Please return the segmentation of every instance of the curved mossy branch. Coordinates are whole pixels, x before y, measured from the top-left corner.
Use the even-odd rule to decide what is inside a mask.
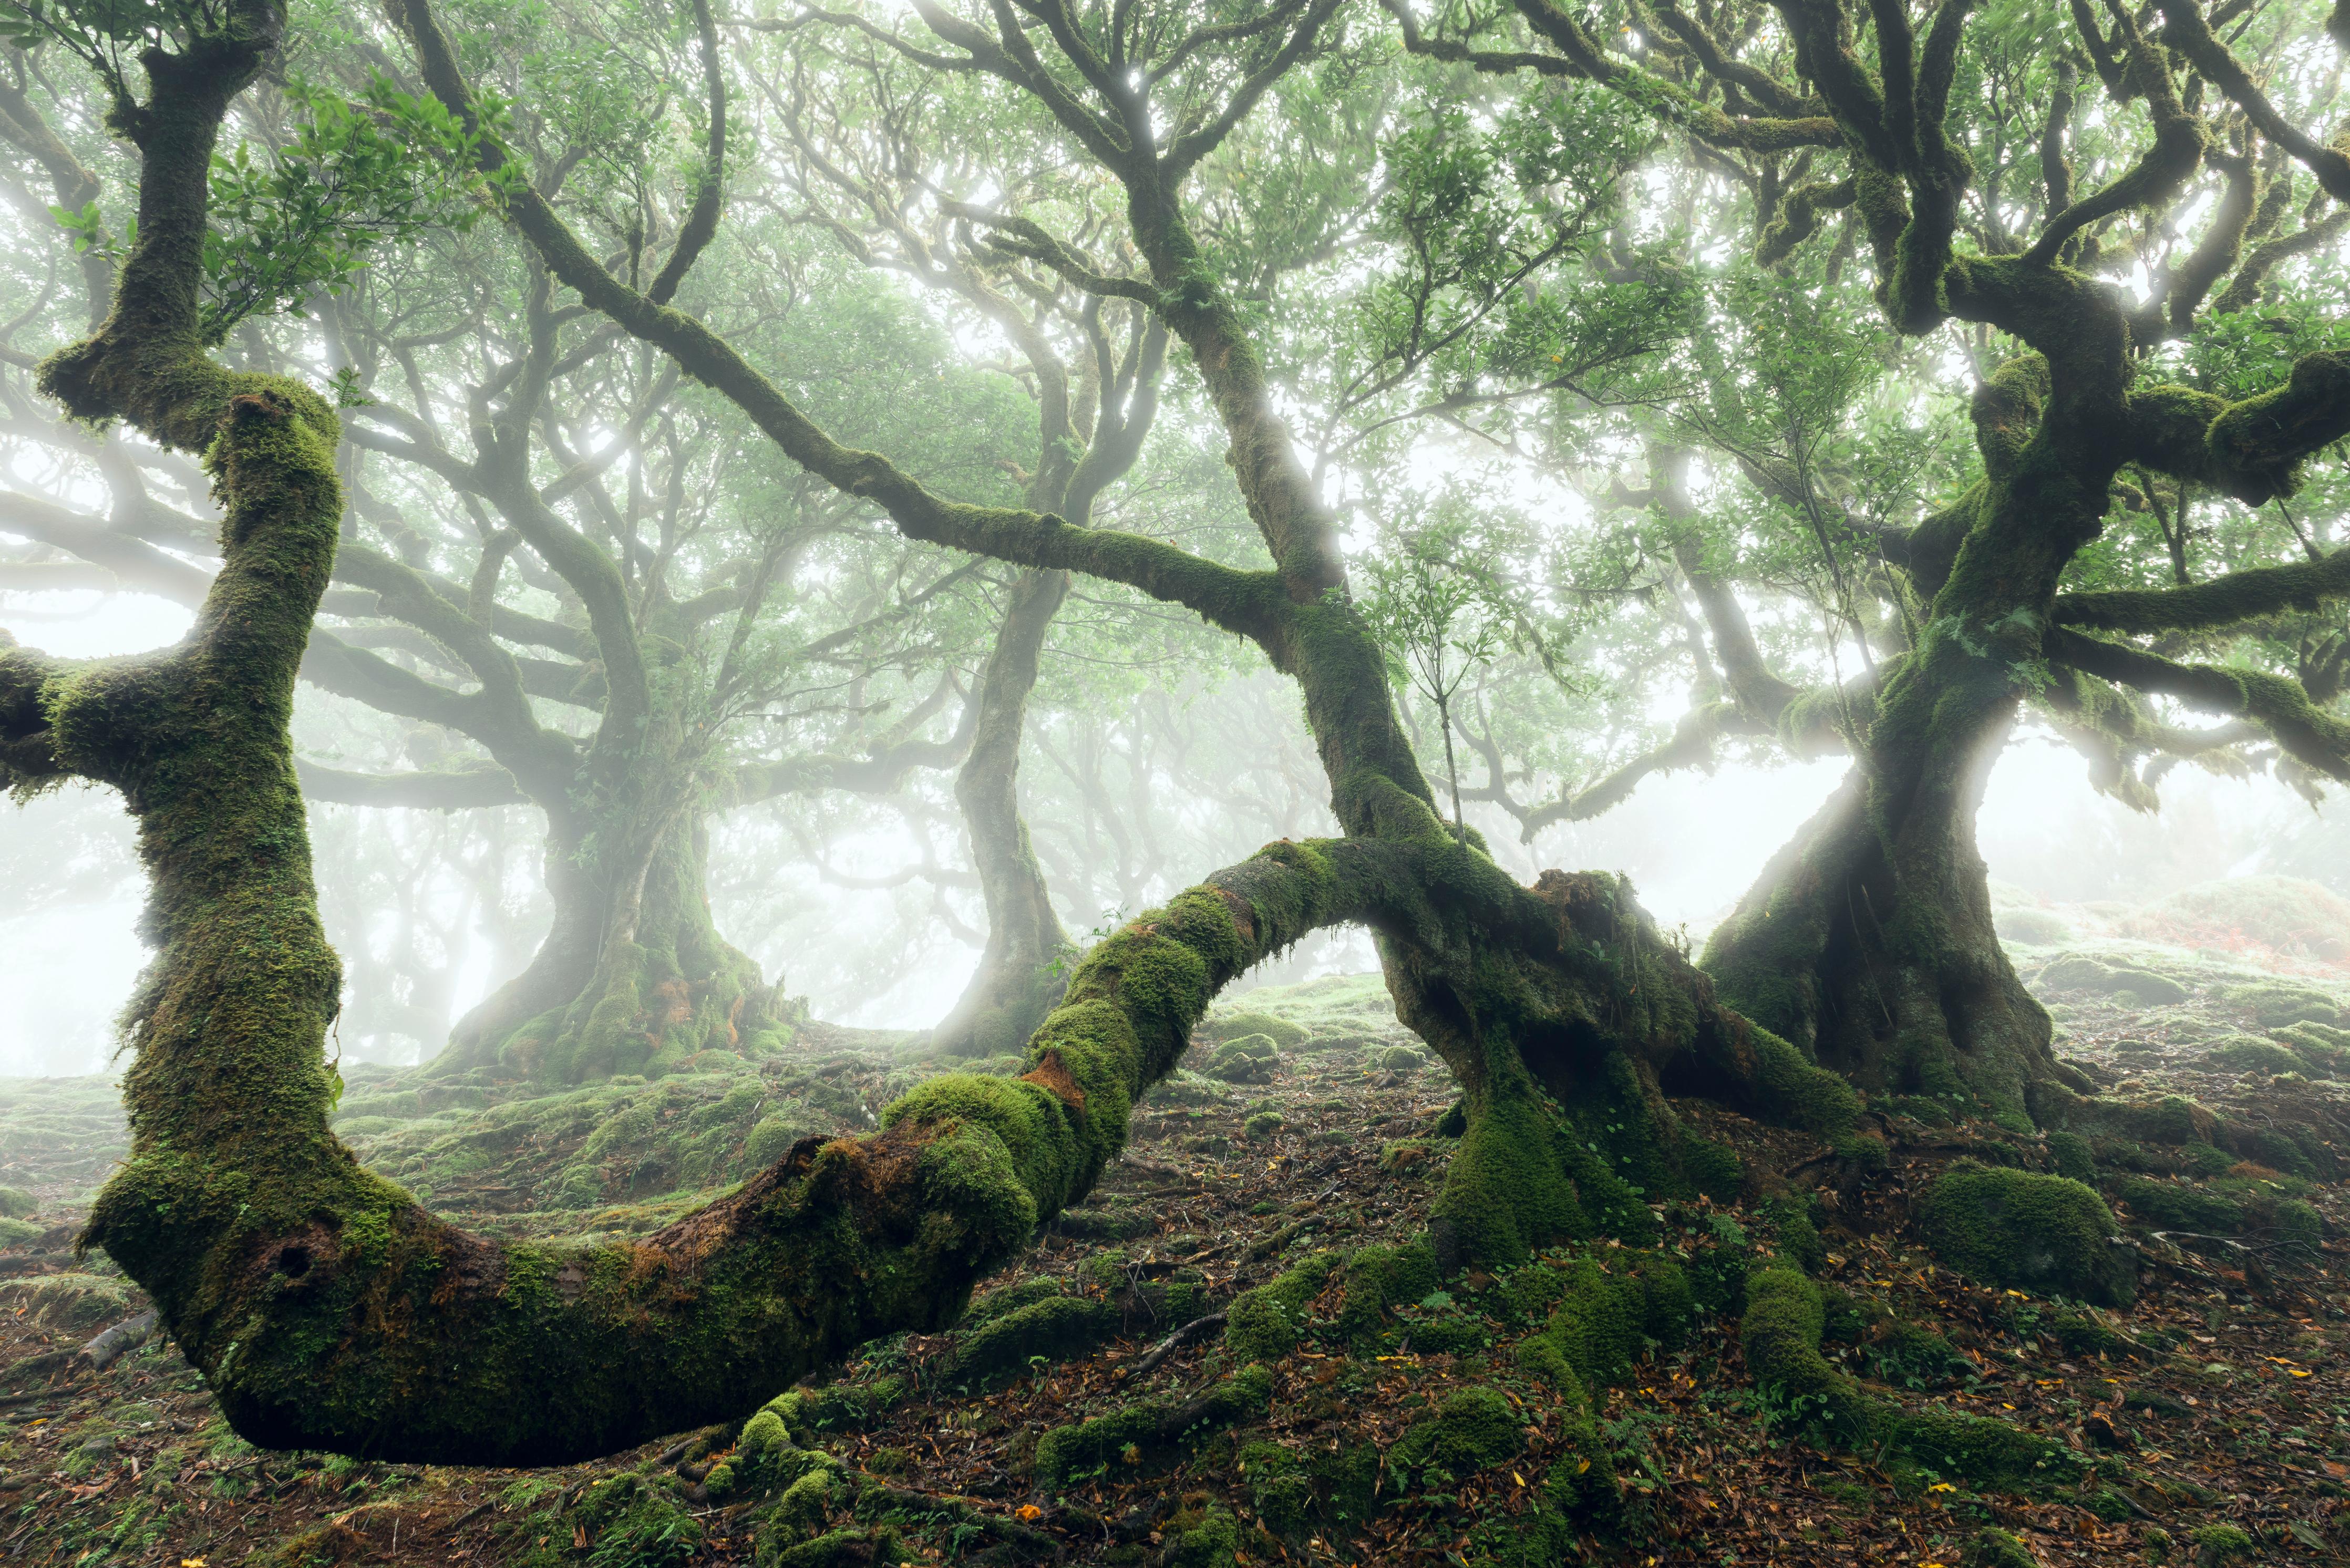
[[[2162,40],[2181,54],[2241,109],[2260,133],[2309,168],[2329,196],[2350,204],[2350,156],[2338,146],[2321,143],[2284,118],[2222,40],[2214,36],[2199,0],[2155,0],[2166,21]]]
[[[2043,267],[2056,261],[2069,240],[2086,226],[2116,213],[2141,207],[2159,208],[2175,197],[2201,165],[2207,142],[2200,120],[2188,111],[2179,99],[2166,62],[2148,45],[2133,24],[2122,18],[2130,80],[2137,95],[2145,100],[2154,129],[2154,141],[2130,168],[2107,184],[2051,216],[2023,258],[2027,264]]]
[[[2342,548],[2314,561],[2235,571],[2206,583],[2168,589],[2129,589],[2074,592],[2057,597],[2054,618],[2059,625],[2085,629],[2140,634],[2221,628],[2287,610],[2312,611],[2350,597],[2350,548]]]
[[[2047,643],[2049,658],[2121,686],[2171,696],[2202,711],[2252,721],[2269,732],[2286,753],[2305,766],[2337,780],[2350,781],[2350,722],[2314,704],[2298,681],[2260,670],[2182,663],[2143,649],[2053,628]]]
[[[721,216],[727,134],[727,98],[719,37],[709,0],[691,0],[703,70],[707,120],[702,168],[698,171],[696,193],[669,257],[646,291],[647,298],[655,305],[665,305],[672,298],[692,265],[716,234]]]
[[[886,1112],[884,1131],[864,1139],[808,1139],[736,1192],[639,1242],[581,1246],[497,1241],[455,1231],[356,1164],[328,1130],[328,1083],[316,1054],[323,1011],[278,1035],[289,1044],[267,1076],[221,1083],[203,1062],[171,1056],[192,1106],[179,1124],[191,1135],[143,1147],[99,1203],[91,1234],[143,1282],[237,1430],[253,1442],[440,1462],[541,1464],[613,1451],[680,1427],[744,1415],[764,1397],[880,1334],[941,1327],[958,1314],[972,1285],[1024,1245],[1036,1223],[1083,1195],[1123,1143],[1130,1104],[1172,1066],[1215,991],[1263,957],[1336,921],[1400,919],[1430,875],[1411,848],[1347,843],[1275,846],[1126,926],[1088,956],[1034,1043],[1024,1078],[954,1075],[931,1080]]]
[[[2247,505],[2257,506],[2297,490],[2301,466],[2309,457],[2350,432],[2350,351],[2329,350],[2298,358],[2282,387],[2232,403],[2208,393],[2171,384],[2144,389],[2129,394],[2123,438],[2127,461],[2228,493]]]
[[[2108,681],[2059,662],[2051,662],[2049,685],[2040,693],[2039,703],[2053,724],[2089,763],[2092,785],[2137,810],[2152,812],[2159,805],[2154,788],[2155,769],[2143,777],[2132,770],[2138,758],[2148,756],[2210,759],[2264,732],[2251,724],[2236,723],[2203,732],[2160,723],[2134,695]]]
[[[1587,79],[1608,87],[1648,109],[1659,119],[1716,149],[1773,151],[1840,145],[1841,138],[1833,119],[1819,113],[1736,118],[1662,77],[1607,56],[1574,17],[1548,0],[1521,0],[1517,9],[1534,30],[1559,50],[1559,54],[1474,49],[1456,40],[1424,35],[1407,0],[1382,0],[1398,22],[1408,52],[1489,74],[1508,75],[1525,68],[1545,76]],[[1780,89],[1778,101],[1798,100],[1791,90]]]
[[[2350,209],[2340,209],[2287,236],[2257,244],[2210,308],[2215,315],[2256,307],[2261,302],[2267,279],[2278,265],[2297,256],[2313,253],[2335,241],[2350,224]],[[2290,183],[2280,180],[2270,189],[2290,191]]]

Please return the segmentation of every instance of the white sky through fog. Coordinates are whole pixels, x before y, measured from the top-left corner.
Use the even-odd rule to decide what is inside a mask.
[[[2270,779],[2220,780],[2182,767],[2165,782],[2163,813],[2147,818],[2094,793],[2078,755],[2048,742],[2026,739],[2011,745],[1991,777],[1979,834],[1992,875],[2059,900],[2153,898],[2197,881],[2260,870],[2337,877],[2350,867],[2270,864],[2261,858],[2262,846],[2308,815],[2308,807]],[[82,835],[67,889],[27,911],[0,903],[0,1075],[97,1072],[111,1052],[111,1024],[144,958],[132,929],[141,889],[130,852],[130,824],[102,790],[70,789],[19,807],[0,802],[0,869],[16,863],[27,846],[68,832]],[[1650,778],[1627,804],[1595,822],[1552,829],[1534,850],[1497,842],[1506,862],[1523,874],[1543,865],[1628,872],[1644,904],[1668,926],[1683,923],[1701,938],[1834,788],[1846,764],[1830,761],[1766,768],[1738,766]],[[0,622],[26,644],[78,658],[133,651],[173,641],[187,626],[187,612],[159,601],[124,597],[92,609],[95,595],[12,598]],[[918,1027],[935,1021],[959,992],[977,953],[945,943],[919,980],[873,994],[814,995],[817,1015],[875,1027]],[[819,886],[809,890],[837,923],[887,919],[887,908],[869,896]],[[722,929],[738,946],[766,958],[773,943],[732,919],[723,898],[715,910]],[[1333,953],[1300,955],[1302,964],[1368,963],[1367,947],[1357,941]],[[861,844],[858,860],[876,859],[886,846]],[[470,975],[469,1002],[493,977]]]

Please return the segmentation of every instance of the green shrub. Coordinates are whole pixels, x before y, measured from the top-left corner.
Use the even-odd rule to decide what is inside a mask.
[[[2140,1177],[2118,1177],[2110,1189],[2139,1221],[2158,1228],[2226,1235],[2239,1233],[2243,1227],[2243,1213],[2238,1204],[2186,1181],[2151,1179]]]

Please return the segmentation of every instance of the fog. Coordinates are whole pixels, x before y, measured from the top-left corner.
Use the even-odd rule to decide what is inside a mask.
[[[927,854],[901,814],[865,802],[837,822],[819,867],[751,808],[714,827],[711,906],[720,929],[824,1020],[870,1027],[920,1030],[939,1020],[978,964],[976,909],[909,908],[905,887],[849,887],[843,882],[888,883]],[[2026,736],[2011,744],[1991,774],[1978,827],[1991,877],[2053,901],[2149,900],[2210,878],[2282,871],[2350,892],[2350,835],[2266,774],[2233,779],[2181,768],[2165,780],[2159,814],[2139,814],[2093,790],[2078,754],[2053,740]],[[77,785],[0,810],[0,866],[12,905],[0,928],[0,1076],[84,1074],[103,1070],[114,1052],[114,1021],[144,957],[135,929],[141,888],[128,817],[107,790]],[[1471,813],[1505,862],[1525,877],[1543,866],[1625,872],[1657,918],[1701,940],[1844,775],[1844,760],[1769,766],[1744,763],[1649,777],[1626,804],[1593,821],[1551,828],[1529,849],[1498,812]],[[347,996],[368,981],[348,957],[359,945],[354,923],[376,917],[350,878],[362,863],[421,893],[426,917],[457,920],[450,1010],[460,1013],[522,965],[545,927],[530,809],[507,809],[509,903],[498,911],[462,910],[430,891],[438,843],[461,815],[313,805],[312,819],[329,936],[347,955]],[[171,639],[186,618],[154,600],[76,595],[5,618],[21,639],[78,657],[129,652]],[[1376,967],[1367,938],[1345,932],[1311,941],[1244,983],[1276,983]],[[1065,925],[1076,936],[1135,910],[1083,907],[1084,898],[1055,888]],[[954,833],[929,835],[929,851],[951,872],[965,850]],[[322,720],[307,693],[297,727]]]

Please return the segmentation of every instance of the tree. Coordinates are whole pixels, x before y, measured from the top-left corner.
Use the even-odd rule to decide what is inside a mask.
[[[2303,769],[2350,777],[2344,732],[2299,680],[2178,662],[2095,630],[2205,630],[2236,621],[2189,607],[2226,597],[2250,620],[2316,600],[2327,562],[2247,570],[2230,589],[2127,589],[2119,602],[2065,593],[2067,569],[2101,536],[2125,465],[2255,507],[2294,493],[2304,461],[2350,429],[2350,359],[2320,348],[2253,388],[2152,381],[2137,369],[2147,353],[2195,331],[2200,311],[2252,301],[2280,256],[2270,239],[2293,206],[2293,167],[2262,151],[2264,137],[2340,200],[2350,166],[2296,130],[2216,38],[2191,0],[2168,5],[2159,43],[2123,18],[2110,34],[2083,12],[2077,39],[2115,102],[2144,100],[2152,135],[2116,158],[2106,184],[2075,195],[2065,145],[2077,107],[2055,57],[1990,22],[1991,41],[1970,51],[1965,4],[1938,6],[1921,39],[1905,14],[1873,5],[1864,41],[1852,14],[1834,5],[1779,5],[1779,27],[1732,49],[1702,20],[1662,13],[1670,42],[1655,66],[1610,52],[1581,21],[1545,0],[1516,6],[1533,48],[1485,49],[1463,36],[1424,32],[1397,0],[1409,47],[1478,69],[1586,79],[1625,96],[1784,200],[1756,216],[1758,252],[1774,259],[1815,231],[1821,212],[1847,206],[1875,260],[1877,302],[1895,331],[1918,337],[1956,320],[2012,347],[1981,377],[1971,404],[1981,475],[1960,497],[1909,530],[1878,531],[1871,543],[1903,579],[1892,591],[1914,633],[1846,700],[1865,710],[1854,776],[1711,941],[1705,962],[1734,1002],[1863,1085],[1980,1102],[2019,1126],[2063,1116],[2062,1094],[2089,1085],[2054,1062],[2045,1014],[2022,989],[1997,942],[1971,826],[1986,768],[2025,698],[2047,690],[2070,723],[2122,756],[2164,744],[2138,693],[2177,695],[2255,725]],[[2116,229],[2126,213],[2178,204],[2209,160],[2226,176],[2224,192],[2190,254],[2165,263],[2154,298],[2133,309],[2098,273],[2125,264]],[[2034,79],[2002,83],[2044,104],[2038,200],[2001,185],[2014,171],[1992,162],[1987,186],[1961,140],[2006,122],[1983,57],[2039,59]],[[1846,160],[1848,177],[1787,187],[1787,156]],[[1765,471],[1765,479],[1817,505],[1802,475]],[[2027,244],[2019,224],[2035,206],[2040,233]],[[2244,286],[2210,297],[2231,269]]]
[[[346,423],[344,541],[303,670],[310,684],[418,725],[403,749],[426,765],[399,770],[303,763],[310,799],[449,810],[525,802],[543,811],[553,926],[530,962],[457,1023],[432,1070],[566,1081],[668,1069],[708,1047],[753,1049],[789,1033],[790,1008],[711,921],[703,885],[707,816],[783,791],[894,789],[910,770],[959,762],[984,702],[941,737],[931,722],[961,694],[935,643],[969,575],[885,545],[878,573],[858,563],[867,537],[856,508],[787,479],[774,484],[723,412],[714,420],[660,367],[607,334],[572,333],[529,270],[496,247],[445,245],[355,278],[351,238],[411,239],[426,194],[444,194],[448,161],[432,159],[437,107],[362,71],[350,85],[396,126],[413,119],[403,175],[400,143],[355,130],[376,123],[323,89],[273,102],[289,121],[265,128],[294,151],[256,165],[240,143],[231,209],[206,264],[207,292],[244,310],[245,352],[290,371],[302,356],[261,334],[257,304],[303,299],[324,327]],[[54,424],[37,439],[98,467],[113,502],[105,519],[16,493],[0,509],[30,535],[184,603],[202,599],[204,521],[155,495],[148,454]],[[555,190],[638,122],[606,100],[603,112],[544,125],[539,175]],[[653,287],[677,290],[716,223],[718,168],[709,168],[668,227],[677,246]],[[296,276],[251,277],[292,223],[317,254]],[[823,694],[839,681],[912,685],[930,687],[847,712]],[[287,206],[289,191],[353,210],[399,212],[338,240],[334,214]],[[11,118],[12,138],[37,148],[47,127],[27,99]],[[848,569],[847,603],[800,585]],[[865,355],[912,346],[873,342],[888,317],[858,326]],[[226,304],[208,307],[207,335],[227,331]],[[97,178],[77,170],[60,192],[97,191]],[[526,324],[520,343],[504,334],[507,310]]]
[[[583,240],[578,208],[510,172],[520,160],[429,0],[400,0],[395,16],[481,185],[546,271],[536,312],[565,312],[558,288],[742,413],[795,465],[916,540],[1027,570],[1097,578],[1250,642],[1296,689],[1340,834],[1273,844],[1118,927],[1087,953],[1032,1037],[1023,1075],[941,1075],[897,1101],[871,1137],[806,1141],[737,1190],[636,1242],[518,1243],[463,1233],[358,1168],[327,1127],[332,1088],[319,1057],[335,965],[317,934],[285,715],[340,512],[330,410],[292,383],[242,381],[202,357],[195,317],[213,139],[277,35],[265,0],[151,39],[143,119],[140,227],[105,329],[51,362],[44,384],[78,414],[139,410],[157,380],[203,406],[149,424],[187,448],[238,398],[213,461],[230,501],[230,552],[199,639],[158,668],[203,675],[220,646],[245,652],[234,691],[201,682],[132,720],[132,758],[99,740],[143,663],[80,671],[16,650],[0,662],[0,734],[16,784],[78,772],[119,782],[144,825],[165,945],[146,985],[130,1098],[134,1149],[97,1205],[90,1233],[140,1282],[241,1433],[258,1442],[484,1463],[591,1454],[730,1414],[877,1334],[950,1323],[978,1280],[1090,1186],[1121,1146],[1133,1101],[1173,1066],[1218,988],[1320,929],[1369,927],[1400,1017],[1440,1053],[1461,1085],[1461,1141],[1430,1220],[1439,1262],[1510,1263],[1562,1237],[1652,1235],[1651,1197],[1690,1189],[1706,1155],[1667,1096],[1705,1096],[1814,1133],[1865,1169],[1851,1085],[1728,1005],[1615,877],[1550,872],[1523,887],[1436,809],[1369,620],[1353,600],[1336,517],[1279,407],[1261,303],[1232,286],[1280,271],[1231,232],[1203,242],[1191,196],[1252,117],[1305,119],[1362,65],[1367,42],[1337,0],[1139,7],[1002,5],[972,17],[916,0],[924,32],[819,12],[801,23],[1044,116],[1121,214],[1117,229],[1074,235],[1004,202],[923,194],[1032,280],[1163,325],[1172,370],[1197,381],[1257,538],[1245,562],[1022,505],[951,498],[885,454],[843,444],[754,362],[755,336],[721,331]],[[1961,7],[1939,12],[1919,65],[1892,10],[1877,86],[1841,45],[1838,21],[1791,4],[1786,24],[1828,106],[1783,130],[1723,133],[1853,148],[1856,189],[1897,325],[1961,308],[2044,348],[1998,370],[1976,407],[1987,472],[1963,501],[1906,539],[1906,570],[1932,578],[1926,634],[1883,679],[1859,753],[1891,911],[1927,933],[1974,929],[1958,854],[1971,775],[1952,763],[2012,714],[2022,678],[2080,636],[2126,662],[2168,657],[2048,628],[2063,568],[2100,521],[2118,451],[2266,495],[2344,425],[2332,358],[2305,359],[2282,388],[2247,400],[2130,384],[2114,373],[2129,328],[2114,299],[2056,257],[1955,250],[1956,161],[1941,134]],[[2043,1089],[2058,1076],[2037,1012],[1953,1033],[1928,983],[1956,938],[1907,950],[1908,1022],[1990,1110],[2093,1115]],[[1406,43],[1470,67],[1574,76],[1718,130],[1672,81],[1629,80],[1557,12],[1526,0],[1557,49],[1490,54],[1411,26]],[[2278,680],[2232,677],[2300,751],[2322,759],[2336,719],[2292,708]],[[723,167],[726,78],[704,73],[705,173]],[[263,614],[242,618],[252,573],[292,557]],[[2136,80],[2158,99],[2151,47],[2131,42]],[[1769,79],[1723,67],[1727,78],[1778,108]],[[696,31],[714,61],[715,17],[695,0]]]

